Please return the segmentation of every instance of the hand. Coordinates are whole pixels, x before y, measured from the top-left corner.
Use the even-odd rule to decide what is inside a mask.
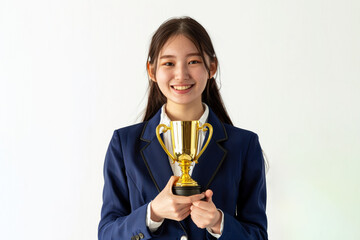
[[[175,181],[180,177],[172,176],[165,187],[156,197],[151,204],[151,219],[154,221],[159,222],[166,218],[178,221],[185,219],[190,213],[190,208],[193,202],[199,201],[206,196],[203,194],[199,194],[187,197],[183,196],[174,195],[171,191]]]
[[[220,229],[222,217],[222,213],[217,209],[215,205],[212,201],[212,198],[213,192],[210,190],[205,191],[206,201],[200,201],[194,202],[190,209],[191,209],[191,217],[194,223],[200,228],[211,228],[212,232],[218,234],[220,234]]]

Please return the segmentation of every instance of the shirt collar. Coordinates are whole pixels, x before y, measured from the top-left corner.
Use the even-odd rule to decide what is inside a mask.
[[[164,124],[168,126],[170,126],[170,119],[167,115],[165,109],[165,105],[167,104],[164,104],[161,109],[160,122],[160,124]],[[209,109],[207,105],[208,104],[203,103],[204,108],[205,106],[205,110],[204,112],[200,118],[199,121],[201,126],[205,123],[207,122],[208,117],[209,113]]]

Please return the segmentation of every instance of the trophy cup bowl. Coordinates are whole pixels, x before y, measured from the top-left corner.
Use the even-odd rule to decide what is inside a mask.
[[[189,174],[190,168],[193,162],[198,163],[198,160],[207,147],[212,137],[213,131],[211,124],[205,123],[201,127],[199,121],[170,121],[170,128],[164,124],[157,125],[156,134],[160,144],[173,163],[178,162],[181,169],[181,176],[174,185],[172,190],[175,195],[188,196],[201,193],[201,187],[196,181],[191,178]],[[170,129],[171,135],[173,155],[170,153],[163,142],[160,135],[160,129],[164,133]],[[199,131],[209,131],[209,135],[207,140],[202,149],[197,154],[199,141],[198,139],[199,135]]]

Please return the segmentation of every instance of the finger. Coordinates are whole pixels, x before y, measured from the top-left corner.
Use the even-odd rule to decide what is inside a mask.
[[[208,202],[212,202],[213,191],[209,189],[205,192],[206,200]]]
[[[198,198],[201,196],[194,198],[193,197],[181,196],[175,195],[174,198],[175,196],[175,201],[179,204],[191,204],[195,201],[198,201]]]
[[[191,218],[196,225],[200,228],[205,228],[209,221],[208,217],[208,213],[198,208],[195,208],[194,210],[190,212],[190,214]]]
[[[193,206],[190,207],[191,213],[191,215],[198,216],[202,216],[202,217],[206,216],[207,212],[208,212],[207,210],[193,205]]]
[[[189,197],[192,203],[198,201],[199,201],[204,198],[205,198],[205,194],[203,193],[199,194],[193,195]]]
[[[183,220],[190,215],[191,211],[189,210],[185,211],[184,212],[182,215],[181,214],[177,220],[178,221],[182,221]]]
[[[180,221],[187,217],[190,213],[190,208],[189,206],[181,209],[177,209],[173,212],[169,214],[167,218],[178,221]]]
[[[191,210],[190,211],[190,206],[189,206],[185,208],[184,208],[179,211],[179,215],[181,216],[185,216],[186,214],[186,216],[190,214]]]
[[[172,188],[174,184],[179,178],[179,176],[171,176],[171,177],[168,182],[166,186],[166,187],[169,191],[172,195]]]
[[[209,202],[203,201],[195,201],[197,202],[193,202],[192,206],[193,204],[194,207],[206,210],[212,209],[211,208],[213,204]]]
[[[190,203],[186,203],[188,204],[177,204],[177,208],[176,206],[178,212],[181,212],[185,210],[190,210],[190,207],[193,205]]]
[[[204,209],[194,206],[193,206],[190,208],[191,212],[191,216],[197,218],[201,219],[204,221],[210,220],[211,222],[214,218],[215,220],[219,214],[221,215],[220,211],[216,209]]]
[[[221,217],[221,213],[219,212],[211,212],[205,211],[201,209],[194,207],[190,214],[193,221],[199,228],[202,228],[214,226],[214,225]]]
[[[200,200],[205,197],[205,194],[201,193],[203,194],[198,194],[190,196],[183,196],[175,195],[174,198],[175,196],[175,201],[178,203],[183,204],[188,203],[192,204],[192,203]]]

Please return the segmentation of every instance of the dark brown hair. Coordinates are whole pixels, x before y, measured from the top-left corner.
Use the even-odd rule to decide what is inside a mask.
[[[179,18],[173,18],[163,23],[154,34],[151,41],[147,60],[147,64],[150,64],[154,66],[154,74],[156,74],[157,59],[161,49],[170,38],[177,35],[183,35],[193,42],[200,53],[210,77],[210,69],[205,59],[205,54],[209,56],[210,62],[216,62],[216,66],[218,66],[216,55],[210,38],[204,27],[195,20],[189,17],[183,17]],[[202,94],[202,101],[208,105],[222,122],[233,125],[231,120],[226,110],[221,97],[218,86],[214,78],[210,78],[207,82],[206,86]],[[147,121],[152,118],[167,100],[160,90],[157,83],[149,79],[149,92],[147,105],[143,121]]]

